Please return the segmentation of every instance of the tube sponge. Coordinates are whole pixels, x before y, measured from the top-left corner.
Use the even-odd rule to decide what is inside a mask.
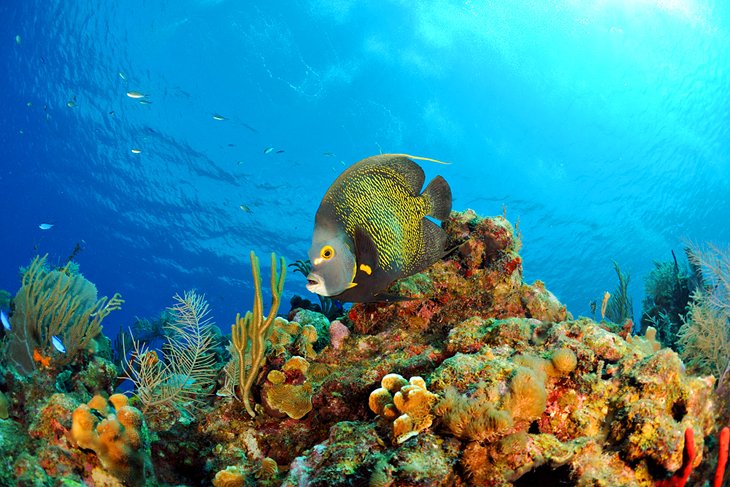
[[[126,395],[114,394],[108,401],[101,396],[96,396],[87,403],[80,406],[73,413],[71,434],[79,447],[94,451],[106,471],[131,486],[143,485],[150,462],[147,446],[147,436],[142,414],[138,409],[128,405]],[[101,421],[97,415],[106,416]]]

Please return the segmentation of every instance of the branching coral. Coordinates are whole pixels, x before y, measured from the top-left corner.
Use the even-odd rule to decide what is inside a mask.
[[[614,267],[619,281],[616,289],[608,302],[605,314],[607,318],[615,323],[621,324],[627,319],[633,319],[633,304],[628,290],[628,286],[630,281],[630,277],[629,273],[623,274],[617,262],[614,262]]]
[[[209,309],[204,297],[191,291],[185,293],[183,297],[175,296],[177,304],[170,309],[173,319],[164,326],[167,341],[163,348],[164,356],[160,361],[155,351],[149,349],[148,345],[132,339],[133,349],[130,357],[125,357],[124,370],[125,376],[135,384],[135,394],[143,405],[144,411],[171,404],[187,409],[199,406],[203,396],[209,392],[215,380],[215,356],[212,352],[212,321],[208,315]]]
[[[286,266],[284,258],[280,258],[281,275],[277,271],[275,254],[271,253],[271,278],[272,304],[268,316],[263,316],[263,303],[259,260],[252,251],[250,255],[254,286],[254,304],[252,312],[247,312],[244,318],[237,314],[235,323],[232,327],[232,338],[233,346],[237,354],[238,372],[239,396],[250,416],[254,417],[255,413],[250,401],[251,389],[256,380],[263,361],[266,348],[266,341],[271,331],[271,326],[278,310],[286,274]]]
[[[686,308],[690,300],[690,296],[693,290],[693,284],[688,271],[680,266],[673,252],[673,262],[654,262],[654,268],[645,279],[645,297],[643,301],[643,309],[641,319],[641,327],[644,331],[649,325],[657,329],[659,341],[666,346],[676,349],[677,333],[682,324],[682,318],[686,312]]]
[[[69,266],[54,270],[48,270],[46,266],[47,255],[42,257],[36,256],[23,274],[22,286],[14,300],[15,308],[12,319],[13,324],[8,349],[9,358],[23,371],[28,372],[34,368],[36,361],[64,365],[71,362],[79,351],[89,347],[91,340],[100,334],[103,320],[111,312],[120,308],[123,301],[117,293],[110,300],[105,297],[98,300],[95,286],[78,273],[72,272]],[[52,342],[54,336],[59,337],[65,346],[66,353],[54,353]]]

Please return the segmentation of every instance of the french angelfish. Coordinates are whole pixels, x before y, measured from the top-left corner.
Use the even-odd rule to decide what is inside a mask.
[[[440,176],[436,176],[422,192],[425,176],[421,167],[403,154],[383,154],[361,160],[343,172],[327,190],[316,214],[312,243],[309,253],[312,269],[307,278],[307,290],[342,301],[357,302],[388,301],[401,297],[382,293],[393,281],[420,272],[444,256],[447,236],[442,227],[424,217],[429,216],[439,220],[447,219],[451,211],[452,195],[448,183]]]

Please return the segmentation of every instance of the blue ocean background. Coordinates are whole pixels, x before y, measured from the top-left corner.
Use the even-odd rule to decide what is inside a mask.
[[[347,2],[317,0],[294,2],[180,1],[71,2],[6,0],[0,4],[0,182],[1,188],[0,288],[15,293],[20,285],[18,267],[47,252],[51,263],[63,263],[79,242],[81,271],[107,297],[119,291],[127,303],[103,322],[108,335],[139,317],[154,317],[172,303],[172,295],[194,288],[207,295],[216,321],[225,332],[238,312],[250,310],[253,292],[248,253],[253,249],[261,257],[265,283],[272,250],[290,262],[307,257],[315,211],[326,188],[346,166],[381,152],[409,153],[450,162],[450,166],[422,162],[428,178],[440,173],[452,184],[455,210],[471,208],[483,215],[503,214],[520,226],[526,280],[542,279],[574,315],[590,315],[589,303],[616,287],[613,260],[630,273],[635,319],[639,319],[644,279],[656,260],[669,261],[673,249],[681,260],[686,239],[727,244],[730,233],[730,4],[700,0]],[[286,282],[285,297],[308,294],[302,277],[294,273]],[[126,95],[130,90],[143,93],[148,105]]]

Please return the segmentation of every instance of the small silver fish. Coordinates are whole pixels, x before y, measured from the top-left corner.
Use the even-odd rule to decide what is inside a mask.
[[[21,44],[22,40],[21,36],[20,35],[16,35],[15,38],[16,44]]]
[[[54,225],[55,224],[46,223],[42,223],[38,225],[41,230],[47,230],[51,229]]]
[[[67,107],[72,108],[76,106],[76,104],[73,100],[69,100],[66,105]]]
[[[276,154],[281,154],[285,152],[285,150],[278,150],[277,149]]]
[[[251,209],[246,205],[244,204],[242,204],[238,207],[245,213],[251,213]]]
[[[121,72],[118,72],[118,74],[121,79],[126,81],[127,80],[126,76],[123,72],[119,71]]]
[[[152,102],[144,99],[141,99],[139,102],[139,104],[144,105],[148,105],[152,104]]]
[[[11,331],[11,327],[10,323],[9,318],[5,310],[0,310],[0,321],[2,321],[3,328],[7,331]]]
[[[221,121],[228,120],[223,116],[218,114],[214,114],[213,113],[212,118],[217,121]]]
[[[66,353],[66,349],[62,342],[62,341],[59,336],[52,336],[52,343],[55,349],[61,353]]]
[[[129,91],[125,94],[130,98],[135,99],[140,99],[145,97],[146,95],[140,92],[134,91]]]
[[[132,148],[131,151],[131,153],[136,154],[140,154],[141,152],[141,150],[137,148]]]
[[[323,156],[330,157],[334,156],[335,154],[332,152],[326,151],[328,152],[323,152]]]
[[[264,154],[268,154],[274,151],[274,148],[272,147],[266,147],[264,150]]]

